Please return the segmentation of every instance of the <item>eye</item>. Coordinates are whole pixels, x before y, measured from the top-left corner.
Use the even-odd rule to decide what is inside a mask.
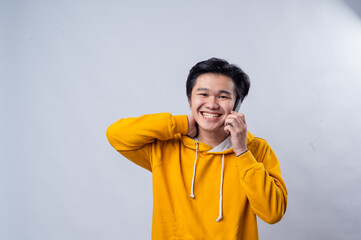
[[[198,95],[206,97],[207,96],[209,95],[205,93],[199,93]]]
[[[225,95],[221,95],[220,97],[219,95],[219,98],[224,99],[228,99],[229,97]]]

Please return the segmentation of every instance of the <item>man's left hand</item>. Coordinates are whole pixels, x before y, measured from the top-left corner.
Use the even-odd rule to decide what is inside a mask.
[[[233,149],[236,155],[237,156],[247,151],[247,127],[245,118],[244,114],[233,111],[231,111],[231,112],[227,117],[225,121],[225,125],[224,129],[226,133],[231,135],[231,140],[233,147]]]

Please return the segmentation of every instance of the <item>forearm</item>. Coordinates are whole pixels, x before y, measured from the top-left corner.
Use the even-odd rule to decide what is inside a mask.
[[[155,139],[164,140],[170,139],[177,133],[187,134],[188,128],[187,115],[181,115],[173,116],[168,113],[159,113],[157,114],[150,114],[135,118],[127,118],[119,120],[110,126],[107,130],[107,137],[111,145],[118,151],[124,151],[137,149],[149,143],[153,143]]]
[[[236,158],[237,160],[237,165],[240,170],[240,175],[241,183],[248,198],[252,208],[256,215],[260,217],[264,221],[271,224],[279,221],[283,216],[286,210],[287,202],[287,190],[280,173],[277,159],[271,159],[271,161],[276,161],[272,167],[273,168],[266,169],[263,163],[257,162],[250,151]]]
[[[156,139],[163,140],[171,139],[176,133],[186,134],[188,129],[188,123],[186,115],[173,116],[168,113],[161,113],[157,114],[152,114],[146,115],[136,118],[128,118],[119,120],[110,126],[107,130],[107,137],[111,145],[120,153],[129,160],[142,167],[152,172],[153,165],[158,163],[154,163],[151,157],[154,151],[154,143]]]

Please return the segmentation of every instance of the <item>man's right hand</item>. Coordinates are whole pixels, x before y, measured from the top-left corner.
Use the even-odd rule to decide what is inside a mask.
[[[188,131],[187,135],[192,138],[194,138],[197,134],[197,128],[195,120],[191,112],[188,116],[187,114],[188,120]]]

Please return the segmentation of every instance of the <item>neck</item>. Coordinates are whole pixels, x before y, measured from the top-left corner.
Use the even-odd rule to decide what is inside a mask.
[[[226,139],[227,135],[225,131],[222,129],[219,130],[221,131],[207,131],[199,129],[199,131],[197,137],[199,141],[208,145],[212,147],[213,148],[220,144],[222,142]]]

